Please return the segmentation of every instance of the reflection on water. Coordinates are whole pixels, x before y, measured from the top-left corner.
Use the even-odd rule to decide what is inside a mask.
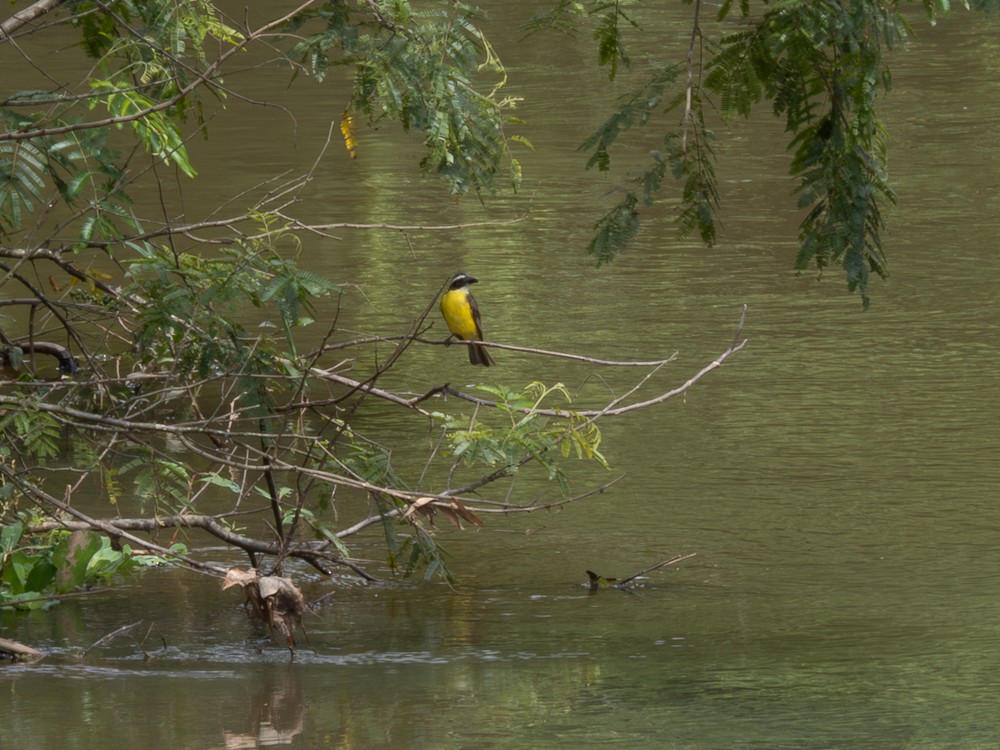
[[[304,731],[308,714],[298,670],[285,667],[254,675],[260,679],[249,686],[251,691],[248,714],[236,711],[223,731],[226,750],[291,744]]]
[[[915,748],[948,747],[961,735],[961,747],[989,747],[1000,729],[992,695],[974,686],[994,684],[990,661],[982,658],[995,642],[995,628],[960,627],[956,622],[912,622],[872,607],[821,620],[809,614],[802,596],[732,590],[690,582],[691,573],[673,572],[632,594],[610,590],[591,597],[575,582],[544,590],[516,585],[454,592],[420,587],[385,587],[349,595],[312,619],[309,641],[291,664],[281,644],[263,645],[237,605],[220,609],[213,623],[181,633],[184,618],[165,618],[165,636],[183,638],[186,652],[144,662],[125,655],[80,665],[58,655],[35,667],[11,666],[4,671],[5,736],[32,737],[32,748],[85,748],[105,744],[148,747],[249,747],[286,744],[297,747],[385,748],[394,747],[556,747],[613,744],[625,747]],[[247,638],[221,638],[220,628]]]
[[[719,245],[709,251],[676,240],[666,223],[649,222],[638,244],[607,270],[594,271],[582,253],[603,189],[580,171],[574,148],[600,116],[597,96],[572,113],[562,100],[534,102],[526,117],[546,148],[525,157],[526,193],[486,204],[441,205],[439,188],[399,168],[389,147],[318,175],[305,207],[324,219],[446,223],[530,214],[526,221],[453,233],[361,234],[307,245],[321,271],[365,286],[342,314],[345,328],[370,333],[398,332],[457,267],[476,274],[484,323],[497,340],[617,358],[679,354],[657,383],[680,383],[728,346],[743,302],[749,304],[749,347],[682,400],[605,427],[605,449],[624,482],[559,514],[491,521],[483,532],[439,532],[462,579],[456,590],[413,582],[370,587],[314,579],[306,586],[312,599],[333,590],[329,605],[304,622],[310,635],[291,664],[281,644],[270,644],[214,581],[175,572],[154,571],[128,589],[28,614],[0,613],[1,632],[52,654],[37,666],[0,666],[0,746],[69,749],[108,746],[157,748],[250,747],[271,744],[323,748],[562,748],[566,747],[984,749],[1000,744],[996,706],[1000,609],[996,442],[1000,403],[996,384],[999,254],[995,252],[1000,155],[990,124],[1000,105],[995,80],[996,46],[977,21],[963,19],[921,32],[915,49],[896,58],[896,91],[886,100],[899,205],[891,217],[889,284],[877,283],[868,314],[831,273],[824,280],[790,274],[797,220],[784,176],[783,135],[768,123],[734,124],[722,154],[726,226]],[[636,378],[508,354],[492,376],[513,383],[562,381],[598,402]],[[461,352],[413,348],[399,382],[416,389],[482,374],[454,369]],[[516,78],[533,94],[584,90],[581,69],[520,60]],[[624,577],[670,555],[697,551],[685,564],[653,573],[640,591],[587,593],[585,569]],[[118,643],[75,662],[74,654],[124,623],[154,618],[165,648]],[[262,120],[226,137],[226,149],[261,143]],[[573,42],[533,43],[542,61],[579,54]],[[665,9],[664,28],[683,28],[689,6]],[[375,430],[398,430],[397,417],[363,416]],[[328,125],[319,111],[316,122],[301,122],[301,143]],[[280,82],[260,99],[300,95]],[[378,557],[375,537],[354,550],[361,556]],[[214,167],[227,175],[230,155],[223,148]],[[420,473],[400,457],[398,471]]]

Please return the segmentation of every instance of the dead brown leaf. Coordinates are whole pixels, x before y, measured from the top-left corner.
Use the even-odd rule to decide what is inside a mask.
[[[305,598],[300,590],[291,579],[277,576],[260,576],[258,570],[234,567],[228,570],[223,583],[223,589],[238,585],[244,589],[254,617],[267,623],[272,633],[277,631],[284,637],[286,644],[294,656],[295,650],[294,631],[298,628],[305,632],[301,617],[305,609]]]

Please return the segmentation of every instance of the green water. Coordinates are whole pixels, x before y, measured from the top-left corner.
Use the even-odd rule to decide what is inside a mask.
[[[456,589],[411,580],[367,588],[348,578],[304,580],[310,598],[334,591],[329,606],[305,621],[309,636],[294,662],[249,625],[232,592],[220,593],[216,581],[180,571],[153,572],[117,590],[33,614],[0,613],[0,631],[50,652],[42,663],[0,669],[0,748],[210,748],[282,744],[306,748],[714,748],[986,749],[1000,745],[1000,550],[997,513],[998,325],[1000,143],[996,134],[998,27],[963,15],[920,36],[894,59],[895,90],[883,105],[892,137],[891,172],[901,202],[889,215],[890,282],[874,284],[872,309],[864,313],[836,275],[792,274],[797,222],[780,129],[765,117],[721,128],[720,169],[725,209],[721,241],[711,251],[677,239],[667,220],[649,220],[638,243],[610,267],[596,271],[582,252],[609,183],[581,171],[577,146],[601,116],[607,85],[588,73],[590,53],[571,40],[536,40],[511,57],[511,85],[530,98],[522,111],[539,151],[525,155],[525,189],[519,196],[451,204],[399,154],[414,154],[402,135],[361,136],[361,157],[353,162],[334,150],[306,193],[301,213],[312,220],[440,224],[506,219],[511,223],[441,233],[338,230],[342,240],[311,238],[302,256],[306,265],[361,287],[348,293],[341,327],[363,333],[400,333],[455,268],[474,273],[487,334],[494,340],[621,359],[680,355],[643,392],[647,397],[681,383],[727,348],[745,302],[749,346],[682,398],[603,426],[611,471],[583,470],[578,489],[625,474],[612,490],[558,512],[489,521],[482,531],[440,530],[460,582]],[[289,90],[276,72],[255,98],[318,103],[295,123],[273,110],[245,110],[214,126],[216,135],[194,155],[203,178],[168,199],[188,209],[259,181],[276,169],[310,164],[343,102],[306,82]],[[502,352],[495,382],[563,381],[598,406],[641,376]],[[383,385],[414,389],[474,380],[460,350],[424,347]],[[621,577],[678,553],[697,557],[650,575],[638,592],[586,592],[585,569]],[[689,7],[677,4],[650,19],[671,43],[682,44]],[[116,627],[142,619],[146,628],[77,662],[73,655]],[[375,434],[426,429],[396,414],[378,411],[360,416]],[[546,483],[525,479],[514,490],[525,500],[554,493]],[[355,544],[359,556],[379,554],[375,535]],[[498,22],[497,43],[510,44],[517,34]],[[420,473],[401,456],[400,471]]]

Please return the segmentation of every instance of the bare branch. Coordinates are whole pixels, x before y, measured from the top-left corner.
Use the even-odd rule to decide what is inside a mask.
[[[65,0],[38,0],[29,6],[16,12],[0,24],[0,45],[23,26],[33,21],[37,18],[51,11],[62,4]]]
[[[122,529],[116,528],[111,522],[93,518],[27,482],[5,465],[0,464],[0,472],[23,492],[40,504],[53,507],[85,523],[91,528],[102,532],[115,539],[120,538],[158,553],[168,560],[177,559],[193,568],[206,573],[224,576],[225,569],[201,562],[181,553],[176,552],[135,536]]]
[[[185,557],[122,532],[133,531],[153,532],[168,528],[181,528],[198,529],[206,532],[229,545],[254,553],[276,556],[283,551],[285,556],[302,559],[325,574],[329,574],[326,564],[347,566],[369,581],[378,581],[353,562],[327,552],[328,544],[324,542],[303,542],[287,545],[259,540],[236,533],[225,526],[217,516],[198,514],[187,514],[141,518],[122,518],[100,519],[90,518],[80,514],[77,521],[61,520],[52,520],[33,525],[28,531],[32,533],[42,533],[58,529],[74,531],[98,531],[114,537],[125,537],[142,547],[149,547],[173,557]],[[205,566],[211,571],[224,574],[227,569],[211,566]]]
[[[387,230],[407,232],[438,231],[454,231],[472,228],[495,226],[505,226],[527,220],[527,213],[513,219],[438,225],[408,225],[381,223],[351,223],[345,222],[322,224],[308,224],[292,217],[285,216],[279,212],[275,215],[288,221],[296,228],[318,233],[322,231],[341,229],[374,230]]]
[[[608,360],[570,353],[477,340],[471,341],[456,339],[436,341],[422,338],[417,338],[419,342],[434,345],[473,345],[556,358],[568,359],[603,366],[628,367],[657,367],[674,361],[678,357],[676,353],[664,359],[641,361],[624,361]]]
[[[748,339],[741,339],[747,308],[744,303],[742,310],[740,321],[732,344],[714,360],[688,379],[684,384],[660,394],[654,398],[620,407],[595,410],[585,410],[571,411],[555,409],[532,409],[524,408],[516,411],[554,417],[569,418],[574,416],[593,417],[616,416],[659,404],[684,393],[709,373],[720,367],[729,357],[743,349],[748,344]],[[470,395],[445,386],[442,390],[451,395],[474,404],[485,406],[498,406],[497,402]],[[644,364],[660,366],[675,359],[671,357],[666,360]],[[626,363],[633,367],[643,363]],[[643,383],[651,376],[647,375]],[[634,387],[629,393],[634,392]]]
[[[685,95],[685,106],[682,125],[681,152],[683,156],[687,156],[687,149],[689,125],[692,115],[694,80],[694,56],[697,40],[701,33],[699,22],[701,0],[694,0],[694,15],[692,23],[692,29],[686,63],[687,67],[687,75]]]

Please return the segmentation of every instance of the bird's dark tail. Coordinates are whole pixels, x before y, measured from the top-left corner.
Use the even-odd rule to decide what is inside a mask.
[[[469,352],[469,360],[472,365],[482,365],[488,367],[496,364],[486,348],[478,344],[472,344],[468,346]]]

